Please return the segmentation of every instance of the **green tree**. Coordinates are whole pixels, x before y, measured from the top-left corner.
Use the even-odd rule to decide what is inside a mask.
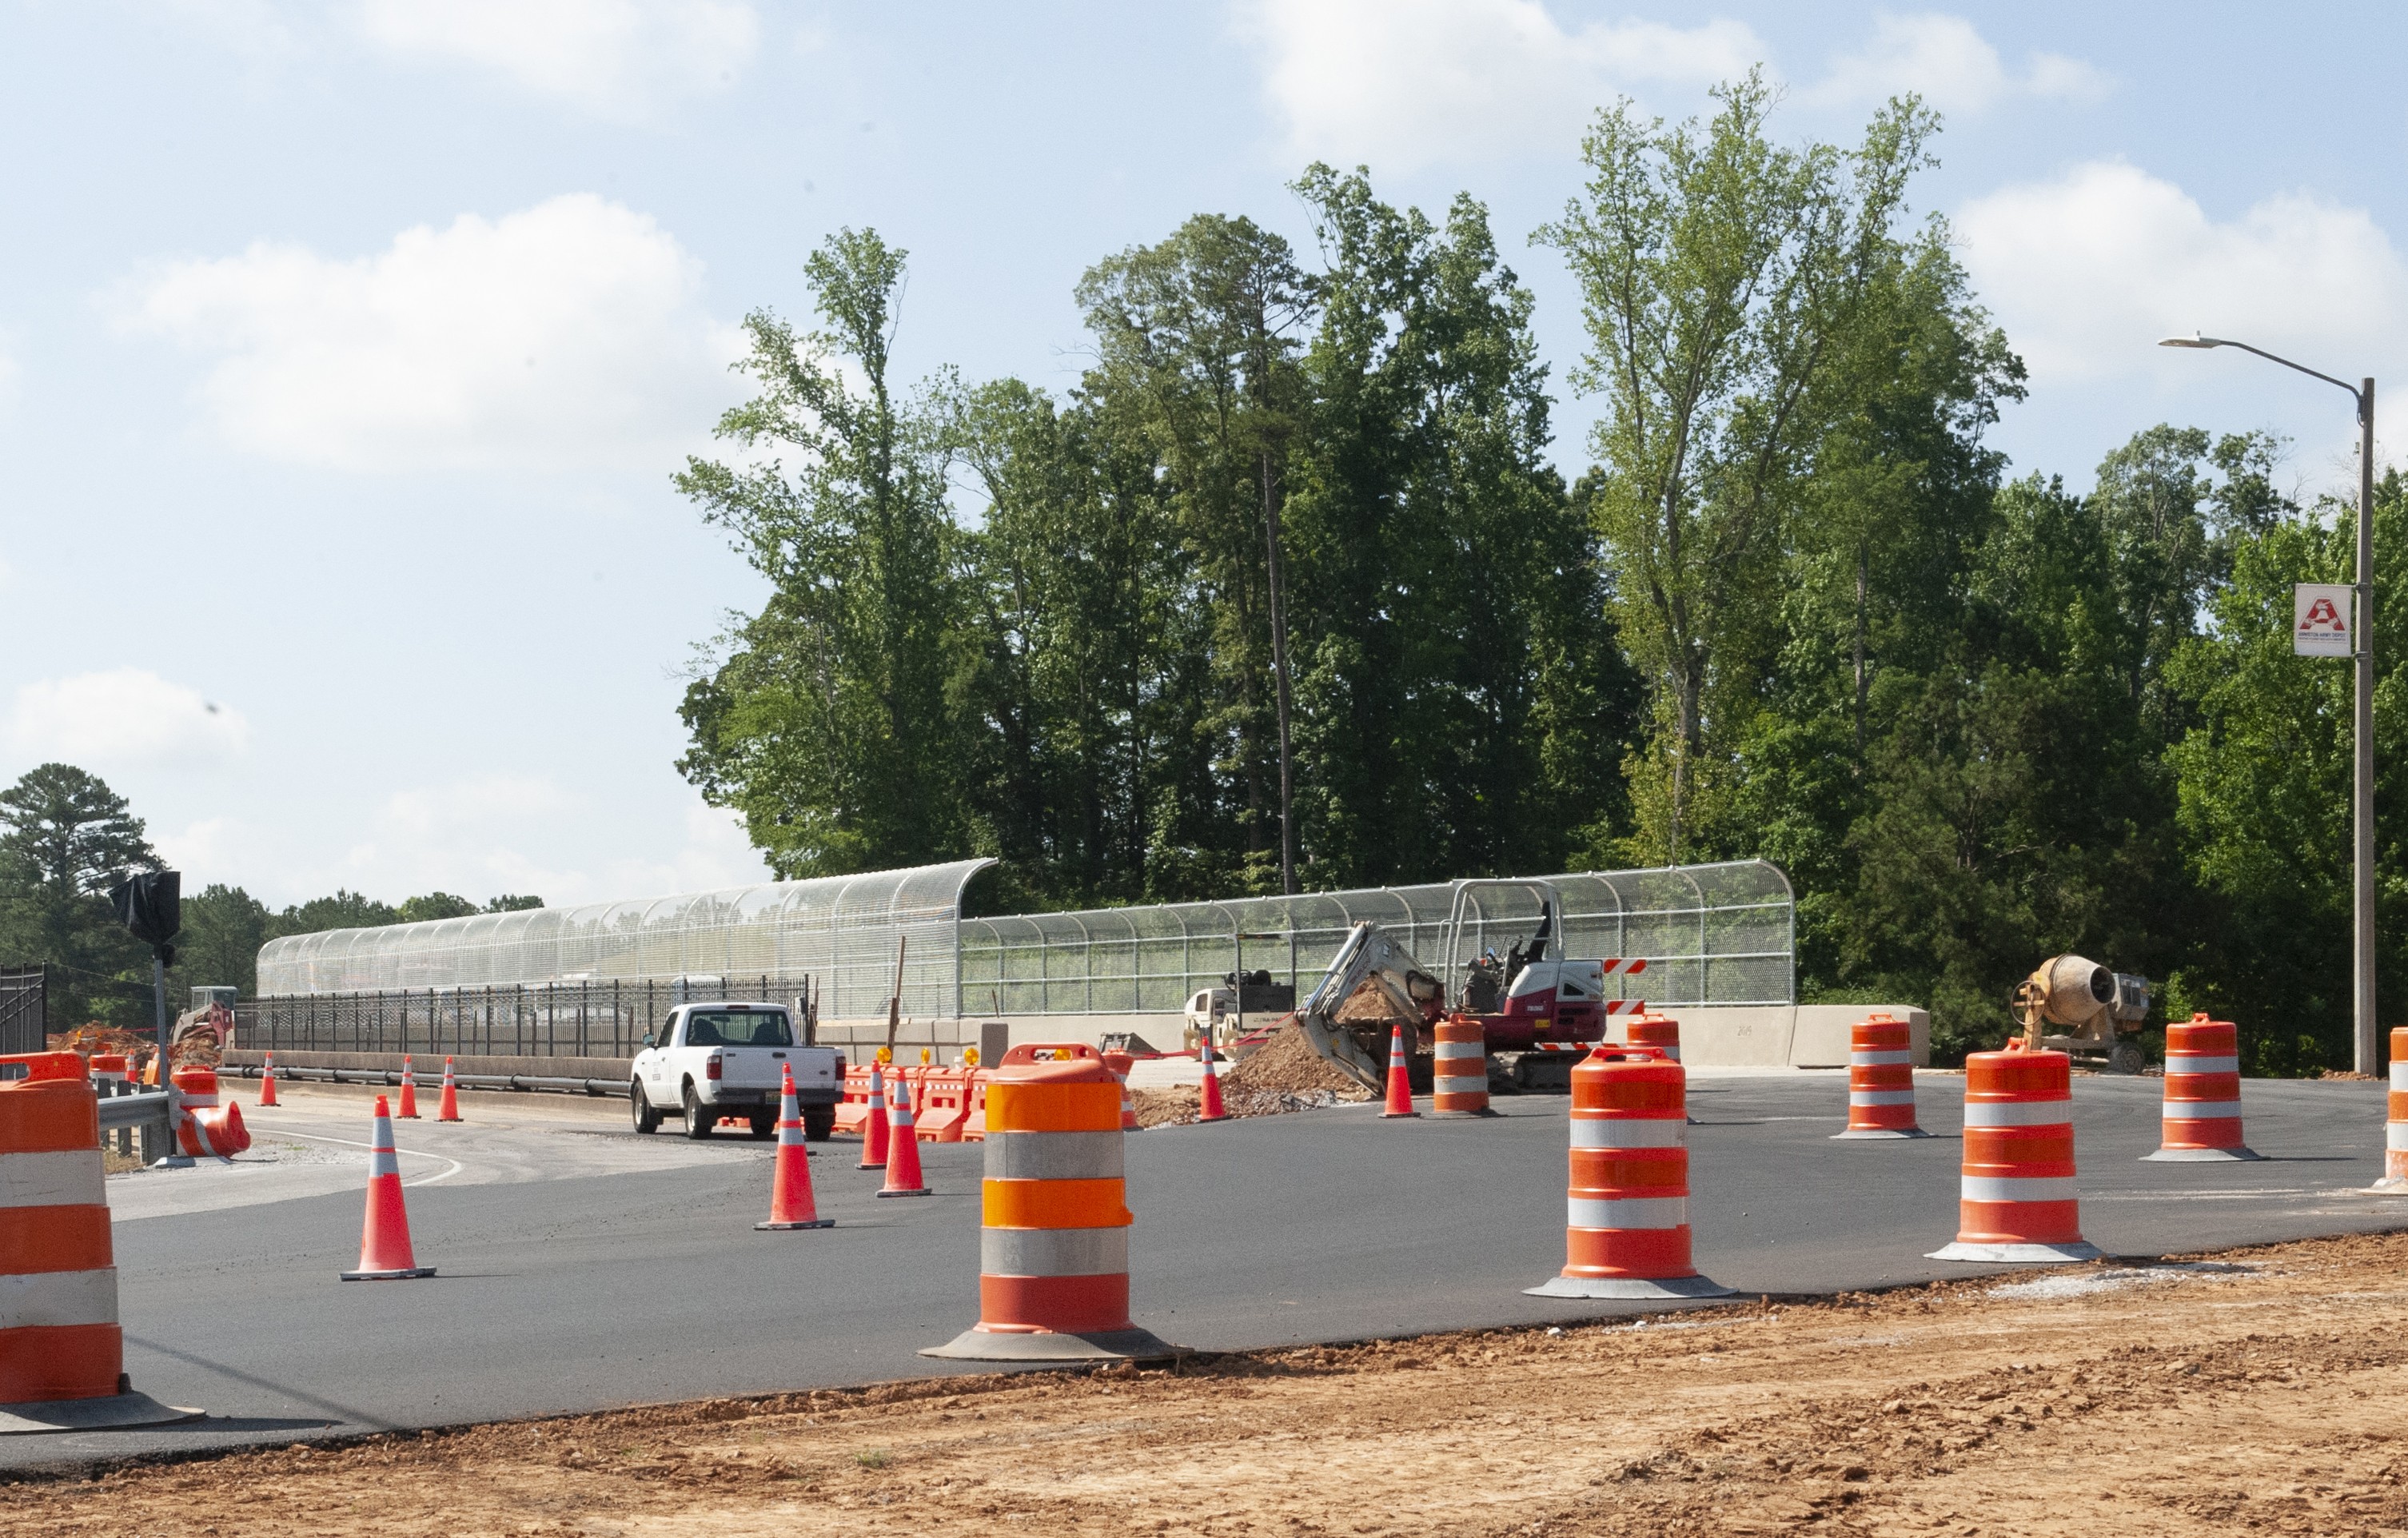
[[[868,231],[842,230],[810,257],[804,270],[825,330],[802,333],[766,310],[746,317],[751,353],[738,365],[760,392],[722,417],[716,435],[750,455],[794,454],[738,466],[692,458],[675,483],[774,586],[767,605],[724,639],[725,654],[689,688],[681,711],[692,741],[678,766],[712,804],[738,809],[774,871],[791,877],[917,863],[956,853],[967,834],[954,771],[960,735],[946,688],[958,657],[957,537],[946,498],[953,410],[945,382],[897,400],[888,375],[906,253]],[[840,359],[858,368],[864,386],[848,384]]]
[[[474,914],[483,910],[468,899],[446,892],[437,891],[405,899],[396,910],[397,922],[417,923]]]
[[[275,935],[320,932],[332,929],[376,927],[400,922],[399,912],[390,905],[340,887],[334,895],[286,907],[276,918]]]
[[[145,1019],[150,992],[147,951],[118,925],[106,890],[129,870],[162,868],[145,835],[144,824],[102,780],[76,767],[53,762],[35,767],[0,795],[0,952],[15,961],[42,963],[50,969],[50,1012],[61,1028],[93,1018],[122,1024]]]
[[[1591,507],[1613,566],[1623,637],[1654,693],[1656,730],[1634,783],[1644,855],[1667,862],[1734,850],[1746,841],[1729,814],[1727,767],[1751,713],[1756,680],[1776,651],[1791,524],[1807,496],[1818,445],[1865,392],[1848,374],[1856,330],[1879,314],[1881,280],[1904,260],[1893,227],[1937,121],[1911,98],[1884,108],[1852,153],[1821,144],[1784,150],[1766,137],[1770,90],[1756,73],[1716,93],[1722,108],[1705,126],[1642,121],[1627,101],[1600,113],[1583,148],[1591,175],[1584,194],[1538,237],[1562,251],[1582,288],[1589,347],[1573,382],[1606,398],[1591,444],[1599,463]]]
[[[241,887],[214,883],[181,899],[182,932],[177,945],[178,958],[169,977],[171,1008],[181,1009],[192,986],[218,985],[236,986],[243,999],[256,994],[256,961],[258,950],[280,931],[277,916]]]

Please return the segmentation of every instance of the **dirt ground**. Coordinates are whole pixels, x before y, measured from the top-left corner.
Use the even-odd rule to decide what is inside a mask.
[[[1281,1028],[1262,1048],[1221,1071],[1225,1108],[1233,1116],[1276,1114],[1370,1099],[1370,1092],[1312,1050],[1296,1027]],[[1140,1128],[1195,1122],[1200,1112],[1200,1090],[1192,1085],[1131,1091],[1131,1100]]]
[[[1185,1359],[1170,1368],[928,1380],[280,1448],[175,1465],[71,1471],[24,1478],[0,1491],[0,1534],[105,1534],[605,1538],[661,1534],[2365,1534],[2408,1531],[2408,1235],[2322,1240],[2142,1267],[2104,1264],[1802,1304],[1762,1300],[1675,1316]]]

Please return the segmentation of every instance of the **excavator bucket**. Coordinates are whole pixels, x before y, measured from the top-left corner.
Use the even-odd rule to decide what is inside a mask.
[[[1432,1017],[1441,999],[1442,985],[1374,922],[1357,923],[1342,944],[1318,986],[1297,1012],[1298,1025],[1314,1049],[1374,1092],[1383,1087],[1391,1027],[1401,1024],[1416,1034]]]

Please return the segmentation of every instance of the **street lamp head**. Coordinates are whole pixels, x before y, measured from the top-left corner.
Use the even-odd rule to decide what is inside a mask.
[[[2172,337],[2162,338],[2157,345],[2164,347],[2190,349],[2213,349],[2229,344],[2220,339],[2208,338],[2201,335],[2195,334],[2190,338]]]

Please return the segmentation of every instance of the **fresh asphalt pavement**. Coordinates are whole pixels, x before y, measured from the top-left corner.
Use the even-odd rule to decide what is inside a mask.
[[[822,1143],[812,1168],[825,1230],[765,1233],[770,1149],[728,1129],[706,1148],[664,1132],[641,1140],[591,1101],[470,1096],[467,1125],[405,1124],[400,1142],[418,1260],[440,1274],[409,1283],[339,1283],[357,1255],[366,1156],[332,1139],[365,1139],[364,1101],[336,1094],[288,1094],[293,1108],[252,1117],[265,1149],[322,1149],[278,1173],[145,1172],[110,1181],[128,1368],[137,1388],[209,1416],[160,1430],[0,1439],[0,1464],[49,1463],[856,1383],[978,1368],[917,1357],[976,1321],[980,1147],[924,1145],[930,1198],[880,1200],[854,1142]],[[1135,1318],[1178,1344],[1216,1350],[1596,1317],[1663,1307],[1526,1297],[1562,1264],[1567,1100],[1499,1099],[1494,1119],[1385,1121],[1366,1105],[1131,1135],[1127,1156]],[[1842,1142],[1844,1075],[1724,1076],[1700,1073],[1691,1082],[1692,1216],[1699,1268],[1745,1295],[1828,1293],[1998,1271],[1924,1258],[1955,1236],[1961,1078],[1919,1078],[1925,1141]],[[2408,1200],[2360,1194],[2382,1171],[2384,1085],[2358,1082],[2248,1082],[2243,1098],[2257,1163],[2141,1163],[2157,1143],[2159,1080],[2080,1077],[2073,1089],[2086,1234],[2112,1254],[2137,1258],[2408,1224]],[[172,1182],[190,1179],[195,1211],[177,1208]]]

